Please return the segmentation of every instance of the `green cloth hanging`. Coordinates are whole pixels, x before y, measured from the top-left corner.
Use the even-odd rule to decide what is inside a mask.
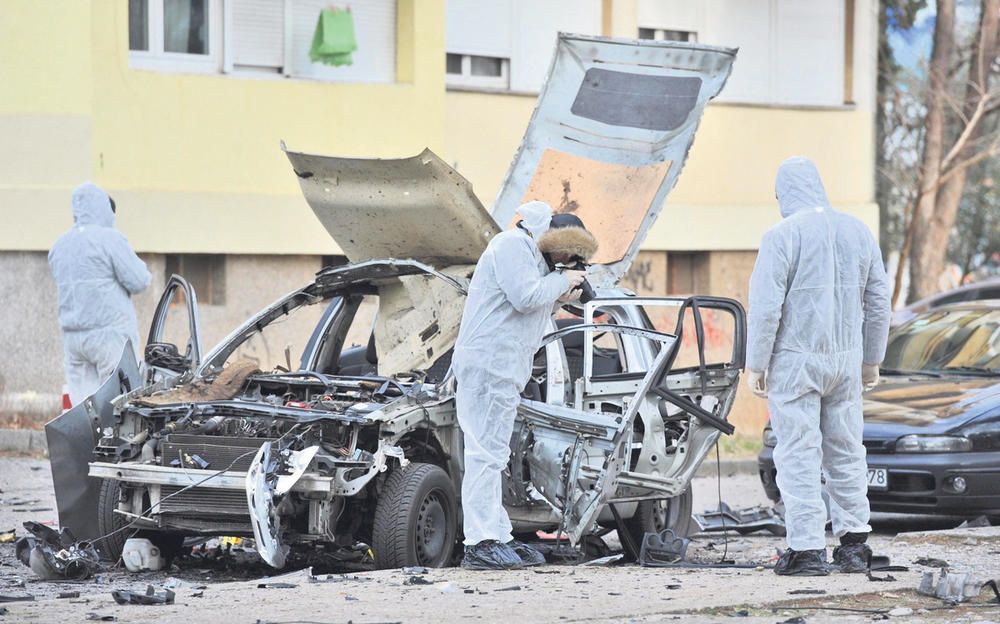
[[[356,40],[352,13],[348,10],[340,10],[324,9],[320,12],[310,50],[310,58],[312,62],[321,62],[328,65],[339,66],[352,64],[352,52],[358,49]]]

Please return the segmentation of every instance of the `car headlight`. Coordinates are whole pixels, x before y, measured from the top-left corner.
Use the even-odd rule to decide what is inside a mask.
[[[763,445],[766,447],[776,447],[777,439],[774,433],[772,428],[766,426],[763,432],[762,437]]]
[[[896,443],[895,448],[897,453],[928,453],[951,452],[966,452],[972,450],[972,442],[969,438],[958,436],[914,435],[909,435],[899,438]]]

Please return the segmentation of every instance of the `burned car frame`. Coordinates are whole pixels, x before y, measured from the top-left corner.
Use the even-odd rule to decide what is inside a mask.
[[[532,198],[575,210],[602,244],[587,274],[599,297],[553,321],[517,414],[503,499],[516,532],[560,531],[576,544],[606,525],[642,534],[670,527],[682,535],[690,522],[690,480],[720,433],[733,431],[727,420],[743,365],[745,313],[731,298],[640,298],[614,286],[628,269],[680,172],[706,104],[725,85],[736,50],[703,45],[560,35],[549,77],[491,214],[487,212],[461,176],[429,150],[405,159],[355,159],[285,151],[308,203],[352,264],[320,271],[313,282],[262,310],[201,357],[195,292],[180,276],[172,279],[154,319],[140,382],[109,382],[97,419],[75,408],[49,424],[53,433],[75,423],[100,432],[88,469],[90,488],[99,490],[96,503],[56,484],[61,523],[90,528],[74,531],[114,557],[130,531],[142,530],[163,543],[190,535],[252,535],[262,559],[279,568],[295,548],[351,559],[371,550],[377,566],[446,565],[453,560],[461,519],[462,440],[447,372],[461,317],[465,289],[479,256],[494,234],[513,223],[513,207]],[[244,344],[286,325],[304,310],[318,311],[296,366],[288,347],[283,361],[247,362]],[[183,292],[188,316],[184,353],[162,337],[174,292]],[[708,354],[706,323],[716,315],[727,318],[732,345]],[[348,346],[347,334],[356,330],[368,299],[378,300],[374,326],[363,331],[369,345]],[[672,322],[650,320],[653,310],[672,310]],[[572,190],[561,182],[569,175],[575,180]]]

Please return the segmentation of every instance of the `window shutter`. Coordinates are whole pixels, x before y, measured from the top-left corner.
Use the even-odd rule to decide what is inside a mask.
[[[446,51],[450,53],[465,54],[509,58],[511,54],[512,42],[511,28],[512,24],[512,0],[448,0],[446,14]]]
[[[284,2],[280,0],[232,0],[232,43],[233,65],[238,66],[255,66],[281,68],[284,64]]]
[[[395,82],[396,66],[396,0],[353,0],[348,3],[334,3],[339,9],[349,5],[353,18],[356,40],[358,48],[352,55],[352,65],[335,67],[309,61],[309,52],[320,11],[331,6],[330,0],[286,0],[291,2],[292,22],[291,73],[295,76],[328,81],[377,82],[389,83]]]

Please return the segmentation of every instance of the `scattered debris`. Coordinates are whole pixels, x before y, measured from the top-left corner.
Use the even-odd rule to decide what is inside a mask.
[[[407,585],[430,585],[435,583],[435,581],[430,581],[425,579],[420,576],[412,575],[402,584]]]
[[[256,587],[260,589],[269,588],[294,588],[298,586],[292,583],[282,582],[272,582],[268,583],[267,582],[263,583],[259,583]]]
[[[405,574],[425,574],[428,572],[428,568],[424,567],[416,566],[410,567],[404,567],[400,570]]]
[[[799,589],[787,592],[791,595],[798,595],[813,594],[817,595],[826,594],[826,590],[818,589]]]
[[[62,578],[77,580],[88,578],[97,570],[102,567],[96,549],[88,542],[77,542],[68,528],[58,532],[51,528],[36,522],[29,521],[22,524],[31,534],[16,540],[16,556],[19,561],[30,568],[43,580],[50,580]]]
[[[128,538],[124,545],[121,557],[127,570],[131,572],[154,571],[159,571],[167,564],[161,552],[148,538]]]
[[[57,597],[59,599],[80,598],[80,591],[67,591],[65,592],[60,592]]]
[[[584,563],[581,565],[596,567],[608,566],[621,563],[625,563],[624,559],[625,555],[622,552],[617,554],[591,560]]]
[[[116,621],[116,617],[111,615],[102,615],[95,613],[91,612],[86,614],[86,620],[97,621]]]
[[[984,587],[991,586],[997,592],[995,582],[973,577],[970,573],[951,572],[946,569],[941,569],[937,582],[933,581],[936,574],[932,571],[924,571],[918,590],[918,594],[933,596],[954,603],[959,603],[977,597]]]
[[[13,543],[15,539],[15,528],[8,531],[4,531],[0,532],[0,543]]]
[[[782,621],[776,624],[806,624],[806,620],[801,616],[798,616]]]
[[[891,617],[901,617],[908,616],[913,614],[913,609],[908,607],[897,607],[888,611],[887,615]]]
[[[30,594],[20,595],[6,595],[0,594],[0,603],[23,601],[31,601],[35,600],[35,596]]]
[[[7,608],[5,607],[0,607],[0,615],[5,615],[7,612]]]
[[[949,566],[948,562],[940,559],[932,558],[920,558],[913,562],[915,566],[916,565],[920,565],[929,567],[944,568],[948,568]]]
[[[671,529],[667,528],[658,533],[652,532],[645,534],[639,555],[639,564],[648,567],[656,567],[663,564],[675,563],[684,560],[690,540],[684,537],[676,535]]]
[[[982,515],[975,518],[964,521],[955,528],[979,528],[992,526],[991,525],[986,515]]]
[[[710,510],[702,514],[692,514],[702,532],[712,532],[732,530],[744,535],[760,530],[765,530],[776,536],[784,536],[786,532],[784,521],[782,517],[775,509],[762,506],[758,506],[734,510],[725,503],[720,501],[719,509],[714,511]]]
[[[207,585],[201,584],[197,584],[182,580],[175,577],[168,577],[164,583],[163,587],[166,589],[177,589],[182,588],[186,589],[201,590],[207,589]]]
[[[117,604],[123,604],[148,605],[167,604],[174,604],[175,593],[168,589],[161,593],[157,593],[152,585],[148,585],[145,593],[141,593],[124,590],[112,590],[112,596]]]
[[[516,586],[511,586],[495,590],[496,591],[500,592],[501,591],[520,591],[522,588],[518,585],[514,585]]]
[[[558,570],[541,570],[535,569],[537,570],[533,570],[533,573],[538,574],[558,574],[561,572]]]

